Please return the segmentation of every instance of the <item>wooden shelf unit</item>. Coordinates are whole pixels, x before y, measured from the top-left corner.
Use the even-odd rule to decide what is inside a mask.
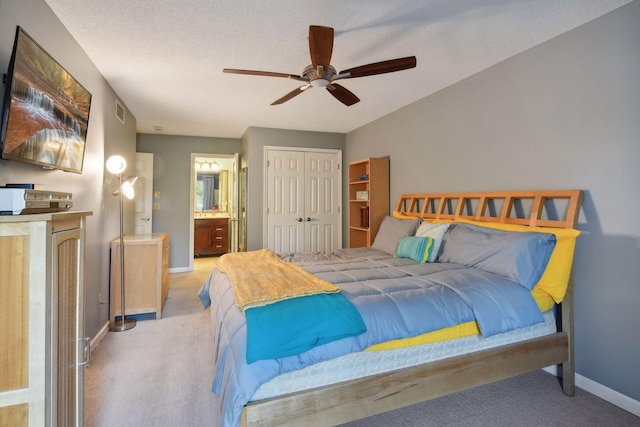
[[[151,234],[132,234],[124,236],[125,280],[125,315],[131,315],[149,313],[155,313],[155,319],[161,319],[162,309],[168,293],[169,234],[165,233],[153,233]],[[111,249],[110,319],[112,323],[121,315],[120,256],[120,238],[112,240]]]
[[[384,217],[389,214],[389,157],[369,158],[349,163],[348,178],[349,215],[348,219],[349,229],[349,248],[364,247],[369,247],[373,242]],[[361,222],[361,208],[364,206],[368,208],[369,225],[365,226]],[[356,193],[368,191],[368,200],[359,200]]]

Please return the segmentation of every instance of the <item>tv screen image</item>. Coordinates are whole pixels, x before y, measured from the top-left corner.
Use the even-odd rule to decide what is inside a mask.
[[[91,94],[55,60],[30,37],[23,29],[18,26],[13,51],[9,67],[2,121],[2,157],[52,168],[81,173],[83,164],[91,100]]]

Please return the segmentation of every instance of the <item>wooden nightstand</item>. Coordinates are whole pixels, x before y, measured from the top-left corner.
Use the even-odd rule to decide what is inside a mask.
[[[149,313],[155,313],[157,319],[161,319],[162,309],[168,293],[169,234],[165,233],[153,233],[151,234],[133,234],[124,236],[125,280],[125,315]],[[121,316],[120,281],[120,272],[119,268],[120,260],[120,239],[118,238],[111,242],[110,319],[114,323],[116,316]]]

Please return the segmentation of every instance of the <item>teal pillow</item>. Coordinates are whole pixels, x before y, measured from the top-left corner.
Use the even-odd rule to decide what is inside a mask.
[[[429,237],[406,236],[401,238],[398,244],[395,256],[397,258],[409,258],[417,262],[424,263],[428,261],[433,245],[433,239]]]

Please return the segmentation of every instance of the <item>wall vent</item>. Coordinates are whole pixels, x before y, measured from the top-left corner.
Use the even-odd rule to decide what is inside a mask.
[[[116,99],[116,117],[124,126],[125,122],[125,110],[124,106],[120,103],[118,99]]]

